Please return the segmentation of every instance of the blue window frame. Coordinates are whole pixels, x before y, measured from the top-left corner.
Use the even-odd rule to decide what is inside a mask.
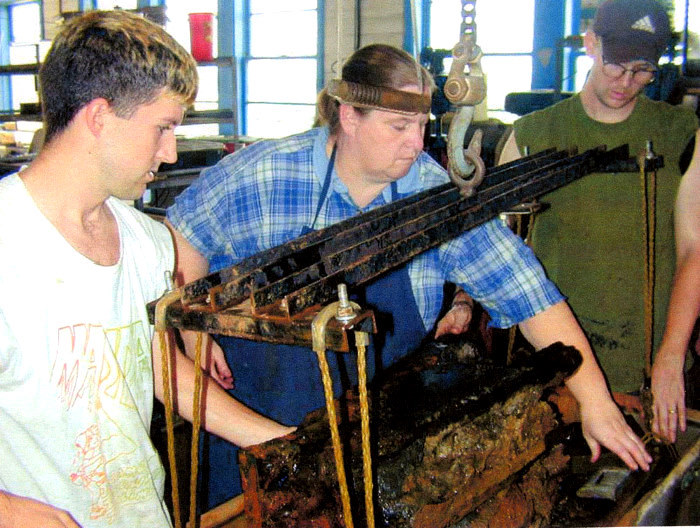
[[[240,131],[244,134],[255,137],[279,137],[308,129],[313,125],[316,96],[323,83],[322,74],[323,52],[323,1],[311,0],[243,0],[241,4],[244,22],[243,35],[238,39],[240,88]]]
[[[7,5],[0,4],[0,64],[4,65],[9,64],[10,29],[9,16],[9,9]],[[11,78],[7,75],[0,75],[0,111],[6,111],[10,110],[12,106],[11,101]]]
[[[33,64],[39,61],[44,50],[40,48],[41,34],[41,13],[40,4],[37,0],[27,1],[0,2],[0,64],[18,65],[23,64]],[[22,103],[38,102],[35,76],[27,74],[0,75],[0,108],[4,111],[17,111]]]
[[[222,0],[200,0],[196,3],[170,0],[166,4],[166,21],[165,28],[186,50],[191,50],[191,43],[189,15],[193,13],[211,13],[213,17],[212,39],[213,55],[217,60],[198,63],[199,89],[194,105],[194,111],[210,111],[220,109],[230,109],[232,105],[231,86],[231,81],[222,84],[222,77],[232,68],[218,57],[231,57],[232,53],[231,48],[226,48],[222,43],[230,29],[225,29],[221,19],[222,15],[221,8],[222,4],[231,4]],[[179,135],[194,137],[209,136],[220,134],[233,134],[232,126],[224,121],[217,123],[213,120],[202,123],[201,120],[194,124],[188,124],[177,129]],[[148,7],[142,5],[138,7]]]

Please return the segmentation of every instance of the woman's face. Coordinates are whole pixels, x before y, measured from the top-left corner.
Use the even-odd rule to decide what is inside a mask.
[[[419,114],[405,115],[383,110],[373,110],[361,115],[354,109],[350,110],[356,113],[357,118],[351,137],[354,152],[366,178],[372,183],[390,183],[399,179],[407,174],[411,166],[423,149],[423,143],[425,128],[429,118],[428,114]],[[400,90],[420,93],[418,86],[405,86]]]

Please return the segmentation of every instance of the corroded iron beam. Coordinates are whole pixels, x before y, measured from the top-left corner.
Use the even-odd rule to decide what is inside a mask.
[[[309,311],[291,320],[280,316],[256,316],[244,307],[214,313],[208,310],[191,309],[183,306],[179,301],[168,307],[165,322],[167,327],[231,336],[251,340],[290,345],[309,345],[312,341],[311,325],[315,311]],[[325,337],[327,349],[339,352],[348,352],[353,349],[351,331],[362,331],[366,333],[376,333],[376,328],[373,311],[365,310],[357,314],[353,320],[346,324],[333,319],[327,324]]]
[[[289,273],[303,269],[322,255],[333,252],[333,248],[370,236],[366,233],[376,233],[395,222],[394,214],[405,217],[416,210],[425,212],[457,198],[459,194],[453,184],[449,183],[428,190],[335,224],[326,228],[308,233],[286,243],[255,254],[242,260],[235,265],[210,274],[185,286],[183,300],[184,304],[199,303],[206,299],[214,311],[238,304],[248,297],[254,287],[270,283]],[[490,171],[484,186],[504,181],[547,164],[566,155],[551,149],[535,155],[500,166]]]
[[[448,183],[362,214],[317,231],[309,233],[286,243],[253,255],[232,266],[208,275],[185,286],[183,300],[185,304],[206,302],[215,311],[239,304],[251,295],[252,291],[311,266],[325,256],[336,252],[341,248],[360,243],[375,235],[404,222],[408,219],[434,210],[459,199],[459,192],[452,183]],[[484,188],[508,181],[520,175],[543,167],[567,155],[562,152],[556,152],[552,149],[530,157],[500,166],[490,171],[484,184]]]
[[[311,265],[265,285],[260,284],[251,293],[253,309],[260,311],[282,299],[289,315],[292,316],[316,304],[322,304],[333,298],[338,284],[345,283],[350,287],[363,284],[388,270],[403,264],[422,252],[437,246],[525,201],[530,200],[597,170],[611,160],[627,154],[627,148],[612,151],[593,149],[572,157],[556,159],[542,167],[504,179],[483,189],[475,196],[463,198],[452,188],[407,208],[411,214],[394,214],[386,216],[386,229],[380,230],[369,224],[363,231],[364,239],[350,244],[334,241],[335,253],[330,253]],[[439,200],[449,194],[450,200]],[[425,202],[427,207],[420,207]]]

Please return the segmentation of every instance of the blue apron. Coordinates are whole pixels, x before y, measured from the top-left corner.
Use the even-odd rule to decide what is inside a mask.
[[[270,344],[219,335],[218,340],[234,375],[235,388],[228,393],[263,415],[287,425],[299,425],[309,412],[325,406],[322,382],[315,353],[309,347]],[[379,277],[357,293],[353,287],[348,291],[361,307],[374,310],[378,331],[372,337],[367,356],[367,374],[369,380],[379,371],[417,348],[427,333],[414,298],[406,265]],[[237,456],[237,447],[213,435],[205,435],[200,471],[202,476],[201,497],[206,511],[242,492]],[[327,355],[336,398],[357,383],[356,351],[345,354],[328,351]],[[328,166],[319,202],[313,222],[304,231],[312,231],[328,192],[335,155],[334,147]],[[397,185],[392,182],[392,201],[398,199]]]

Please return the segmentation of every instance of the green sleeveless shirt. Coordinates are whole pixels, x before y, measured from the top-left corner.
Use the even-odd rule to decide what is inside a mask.
[[[639,172],[590,174],[541,198],[550,207],[537,215],[532,232],[533,249],[542,262],[549,276],[568,298],[569,303],[586,333],[613,390],[627,392],[640,389],[645,359],[644,291],[645,250],[642,199],[642,179]],[[654,153],[664,157],[664,168],[657,172],[655,226],[654,349],[658,348],[663,332],[675,263],[672,211],[680,179],[679,158],[699,125],[691,109],[651,100],[641,94],[632,113],[624,122],[612,124],[598,122],[587,117],[578,94],[549,108],[524,116],[515,122],[514,128],[519,149],[528,148],[531,155],[547,148],[567,149],[576,147],[579,153],[602,144],[611,148],[627,143],[632,157],[643,151],[648,140],[652,141]]]

